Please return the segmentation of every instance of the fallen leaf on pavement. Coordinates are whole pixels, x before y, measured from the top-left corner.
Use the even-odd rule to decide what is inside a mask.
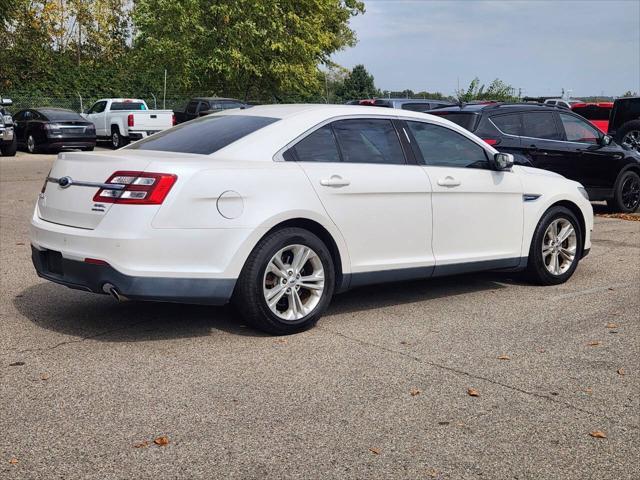
[[[19,361],[8,364],[10,367],[17,366],[21,366],[25,365],[25,362]]]
[[[474,388],[468,388],[467,392],[469,396],[478,397],[480,396],[479,391]]]
[[[595,438],[606,439],[607,437],[606,433],[602,431],[597,431],[597,430],[589,433],[589,435]]]
[[[40,379],[44,381],[48,380],[50,378],[48,374],[41,374]]]
[[[16,458],[12,458],[7,462],[10,464],[14,465],[18,463],[18,459]]]
[[[510,360],[510,357],[507,355],[501,355],[497,357],[497,359],[502,360]]]
[[[607,323],[606,326],[606,328],[613,329],[618,327],[619,326],[615,323]]]
[[[369,451],[376,455],[379,455],[381,452],[380,448],[372,447],[368,449],[370,450]]]
[[[416,388],[412,388],[410,391],[410,395],[412,396],[416,396],[420,394],[421,392],[421,390]]]
[[[169,444],[169,440],[167,436],[161,436],[154,439],[154,443],[157,445],[161,446],[165,446]]]
[[[600,345],[601,342],[599,341],[592,341],[587,344],[590,346],[596,346]]]
[[[435,468],[431,468],[426,471],[426,473],[427,475],[432,478],[436,478],[439,474],[439,473]]]
[[[282,344],[286,344],[288,343],[287,339],[284,338],[280,338],[276,340],[276,343]]]
[[[144,441],[140,443],[138,443],[133,445],[134,448],[146,448],[149,444],[149,442],[148,441]]]
[[[617,371],[618,374],[621,375],[625,375],[625,370],[623,368],[619,368]]]
[[[589,394],[590,396],[592,393],[592,388],[589,387],[585,389],[585,393]]]
[[[409,342],[405,341],[400,341],[400,344],[403,345],[409,345]]]

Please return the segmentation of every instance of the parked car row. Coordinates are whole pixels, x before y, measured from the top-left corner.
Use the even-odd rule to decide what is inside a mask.
[[[0,98],[0,153],[4,156],[13,156],[16,154],[17,146],[17,139],[14,130],[13,119],[5,107],[12,105],[12,100]]]

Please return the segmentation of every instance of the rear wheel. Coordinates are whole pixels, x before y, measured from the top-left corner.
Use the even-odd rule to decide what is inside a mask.
[[[625,213],[632,213],[636,211],[640,205],[640,177],[636,172],[630,171],[626,171],[621,174],[616,184],[613,198],[607,201],[608,205],[612,210]]]
[[[26,144],[27,151],[32,154],[38,153],[41,149],[36,142],[35,137],[34,139],[33,135],[29,134],[27,137]]]
[[[528,260],[527,273],[531,281],[543,285],[550,285],[564,283],[572,276],[579,262],[583,247],[582,235],[579,222],[573,213],[566,208],[558,206],[550,209],[544,214],[537,226],[532,239]]]
[[[17,149],[17,137],[14,135],[12,142],[8,144],[0,146],[0,151],[3,157],[4,156],[15,156]]]
[[[333,262],[329,251],[323,242],[311,232],[298,228],[286,228],[267,235],[254,249],[243,268],[234,293],[233,302],[244,319],[255,328],[277,335],[290,334],[305,330],[315,325],[328,306],[334,291],[335,277]]]
[[[114,126],[113,128],[112,126],[111,139],[111,145],[113,149],[118,149],[124,146],[128,143],[127,138],[121,135],[118,127]]]
[[[621,145],[635,150],[640,152],[640,120],[636,120],[625,123],[618,131],[617,130],[615,139],[617,143]]]

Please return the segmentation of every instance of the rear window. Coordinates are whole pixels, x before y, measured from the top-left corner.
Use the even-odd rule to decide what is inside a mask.
[[[111,112],[112,111],[135,110],[146,110],[146,105],[141,102],[113,102],[110,107]]]
[[[202,154],[206,155],[211,154],[223,148],[245,136],[279,120],[275,118],[240,115],[209,115],[177,126],[153,135],[131,145],[125,148],[133,149]]]
[[[452,112],[442,111],[433,111],[435,112],[430,112],[431,114],[443,117],[447,119],[472,132],[476,129],[478,121],[479,115],[471,113]]]
[[[75,112],[62,110],[48,110],[44,109],[39,112],[50,120],[55,121],[85,121],[85,119]]]
[[[402,109],[419,112],[423,113],[428,111],[431,109],[431,105],[427,103],[407,103],[402,105]]]

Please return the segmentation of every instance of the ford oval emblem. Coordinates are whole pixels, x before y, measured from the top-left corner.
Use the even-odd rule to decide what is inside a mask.
[[[68,176],[67,176],[60,178],[58,181],[59,186],[62,188],[66,188],[70,186],[73,182],[72,178]]]

